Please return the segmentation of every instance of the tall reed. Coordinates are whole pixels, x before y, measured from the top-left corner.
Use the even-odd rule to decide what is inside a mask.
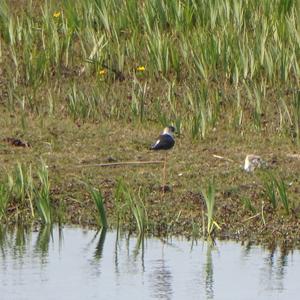
[[[128,217],[133,216],[136,226],[138,230],[139,234],[143,234],[147,230],[148,224],[148,218],[146,209],[144,203],[144,192],[140,186],[138,192],[133,192],[128,185],[122,180],[124,179],[119,179],[116,189],[115,196],[115,202],[118,215],[118,222],[128,220]]]
[[[96,205],[98,213],[98,220],[100,223],[102,228],[106,229],[108,226],[106,215],[106,212],[104,202],[104,198],[101,192],[102,191],[97,190],[94,188],[89,187],[89,190],[93,200]]]
[[[275,209],[277,208],[277,202],[276,191],[277,181],[273,174],[271,173],[267,173],[267,175],[264,180],[264,190],[265,194],[269,200],[274,210]]]
[[[39,180],[39,186],[35,188],[35,200],[38,213],[41,219],[44,224],[51,224],[53,220],[52,213],[52,208],[50,194],[50,185],[48,173],[48,168],[44,161],[42,161],[40,167],[37,172]]]
[[[206,208],[207,223],[206,230],[206,235],[211,236],[215,228],[220,229],[221,229],[217,222],[214,220],[215,206],[215,186],[214,182],[209,182],[207,189],[208,190],[202,190],[202,193],[204,197]]]
[[[48,115],[58,115],[62,112],[76,120],[98,120],[103,117],[130,120],[134,116],[143,122],[148,120],[163,123],[175,120],[194,138],[207,136],[210,127],[216,127],[221,117],[223,124],[233,117],[235,124],[252,125],[262,131],[265,117],[277,127],[277,123],[291,122],[298,136],[297,104],[291,105],[290,89],[298,88],[300,70],[299,61],[298,6],[297,1],[245,1],[241,3],[234,1],[150,1],[146,2],[134,0],[88,1],[63,1],[58,7],[55,1],[51,1],[29,5],[22,11],[10,1],[4,0],[0,4],[0,60],[4,62],[7,81],[7,100],[3,104],[12,111],[22,109],[25,117],[28,111],[42,114],[48,106]],[[131,86],[138,65],[147,66],[147,71],[140,77],[139,85]],[[165,88],[170,82],[174,83],[175,96],[169,103]],[[53,109],[53,98],[44,96],[46,90],[49,95],[60,94],[56,106],[62,109]],[[236,90],[246,91],[242,93],[243,104],[236,102]],[[282,105],[274,106],[278,92],[281,92]],[[73,82],[71,90],[66,82]],[[294,119],[286,116],[287,110]],[[275,114],[269,113],[269,109],[275,110]],[[198,102],[199,106],[195,109],[193,105]],[[103,92],[94,93],[95,88]],[[285,130],[284,126],[279,126],[280,130]],[[90,89],[84,88],[87,83]],[[26,128],[26,118],[23,123]]]
[[[300,91],[297,91],[293,96],[293,106],[294,124],[295,138],[297,145],[300,145]]]
[[[0,185],[0,220],[6,217],[6,209],[9,202],[9,191],[6,184],[1,182]]]
[[[289,215],[290,213],[290,207],[291,205],[290,200],[287,193],[287,186],[285,182],[282,177],[278,176],[276,176],[272,173],[268,172],[264,180],[264,186],[265,194],[268,198],[274,210],[278,207],[278,203],[281,203],[283,207],[286,214]]]

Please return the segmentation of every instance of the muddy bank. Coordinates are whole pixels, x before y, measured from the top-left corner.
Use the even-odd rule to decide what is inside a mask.
[[[20,128],[21,120],[17,117],[11,118],[8,113],[1,121],[1,146],[0,150],[1,178],[3,183],[19,161],[26,169],[31,165],[34,171],[42,159],[48,165],[51,201],[56,221],[67,223],[96,226],[96,208],[84,183],[101,190],[104,196],[109,226],[116,227],[118,222],[115,196],[117,181],[122,179],[137,196],[141,192],[148,220],[147,230],[155,235],[182,234],[189,237],[202,235],[206,209],[200,192],[213,180],[216,190],[216,199],[214,219],[222,229],[213,232],[216,237],[252,241],[262,244],[277,244],[293,247],[299,247],[299,178],[300,162],[295,145],[281,137],[267,137],[262,134],[239,135],[234,132],[214,132],[204,140],[191,140],[183,134],[176,138],[176,145],[168,155],[167,172],[167,179],[169,190],[162,195],[161,189],[162,165],[158,164],[119,165],[101,167],[96,164],[135,161],[155,161],[163,159],[163,154],[149,151],[148,147],[161,128],[150,124],[128,124],[108,122],[100,124],[83,124],[79,126],[71,120],[62,120],[33,118],[29,119],[25,130]],[[266,170],[257,170],[252,173],[244,172],[241,166],[245,157],[249,153],[260,154],[268,163],[267,171],[282,179],[286,186],[289,205],[288,215],[279,199],[275,209],[266,194]],[[3,222],[32,222],[28,205],[21,205],[13,199],[8,205]],[[136,225],[129,211],[124,213],[122,224],[125,229],[136,230]],[[11,142],[13,137],[31,147],[19,147]]]

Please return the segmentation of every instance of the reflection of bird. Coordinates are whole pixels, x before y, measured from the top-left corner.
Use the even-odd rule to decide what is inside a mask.
[[[175,142],[173,134],[174,134],[175,130],[176,129],[172,126],[167,126],[159,136],[157,139],[157,141],[149,148],[152,150],[168,150],[172,148],[174,146]],[[163,191],[165,191],[166,168],[167,154],[167,152],[165,152],[164,166],[163,171]]]

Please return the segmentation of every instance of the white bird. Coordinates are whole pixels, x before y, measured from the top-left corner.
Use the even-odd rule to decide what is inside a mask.
[[[254,168],[260,168],[266,164],[264,160],[259,156],[257,155],[250,154],[246,156],[244,166],[244,170],[247,172],[252,172],[256,169]]]

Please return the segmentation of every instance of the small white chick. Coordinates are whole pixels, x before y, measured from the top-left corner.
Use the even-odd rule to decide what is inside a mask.
[[[244,170],[247,172],[252,172],[256,169],[254,168],[260,168],[266,164],[261,157],[257,155],[250,154],[246,156],[244,166]]]

